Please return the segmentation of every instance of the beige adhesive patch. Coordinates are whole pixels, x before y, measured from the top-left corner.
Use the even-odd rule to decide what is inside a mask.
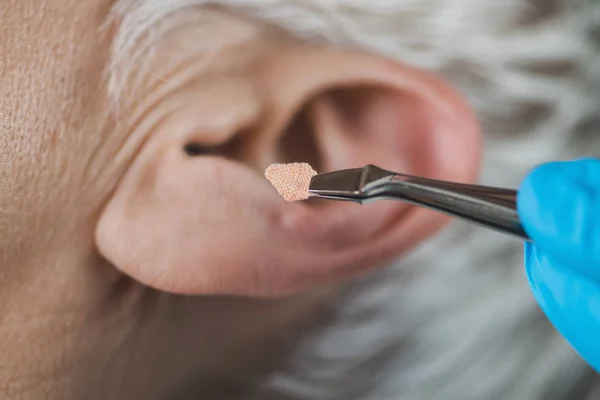
[[[276,189],[279,193],[286,201],[291,202],[306,200],[310,197],[309,189],[311,178],[317,174],[309,164],[305,163],[292,163],[288,164],[273,164],[268,167],[265,172],[265,176]]]

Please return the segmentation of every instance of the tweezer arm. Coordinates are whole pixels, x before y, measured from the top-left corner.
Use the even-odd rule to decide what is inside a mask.
[[[518,217],[516,203],[517,192],[513,190],[474,185],[460,184],[445,182],[399,174],[395,174],[386,179],[376,181],[366,185],[363,189],[364,197],[361,202],[368,202],[381,199],[395,199],[441,212],[492,229],[515,236],[523,240],[529,241],[530,239],[524,230]]]

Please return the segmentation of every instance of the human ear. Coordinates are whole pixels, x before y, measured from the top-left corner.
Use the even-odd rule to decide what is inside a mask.
[[[332,203],[286,204],[262,176],[262,170],[271,162],[308,161],[320,172],[373,164],[393,171],[459,182],[472,182],[477,175],[480,155],[480,134],[475,118],[459,94],[438,77],[426,72],[373,54],[294,44],[271,47],[242,68],[224,69],[208,77],[197,79],[162,101],[168,111],[152,130],[99,220],[96,237],[99,252],[118,269],[142,283],[167,292],[190,294],[215,294],[261,296],[285,295],[332,283],[365,272],[412,248],[441,228],[448,219],[430,211],[395,202],[379,202],[366,206]]]

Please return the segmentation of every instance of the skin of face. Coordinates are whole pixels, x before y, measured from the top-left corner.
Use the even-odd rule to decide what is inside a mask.
[[[104,26],[112,5],[107,0],[75,1],[9,0],[0,5],[0,293],[0,393],[2,398],[27,399],[148,399],[175,398],[185,391],[234,398],[238,387],[229,377],[259,375],[277,363],[297,334],[323,316],[327,300],[346,280],[362,274],[405,252],[440,229],[448,220],[434,213],[397,204],[365,206],[325,203],[290,204],[283,201],[261,174],[271,162],[309,162],[320,171],[357,167],[370,163],[401,172],[463,182],[474,181],[478,171],[480,142],[477,122],[459,94],[434,75],[370,53],[317,46],[303,42],[265,24],[223,10],[198,8],[168,17],[177,28],[153,45],[155,57],[136,69],[137,86],[115,102],[110,98],[106,76],[116,25]],[[193,37],[207,16],[210,22],[201,34],[222,44],[208,56]]]

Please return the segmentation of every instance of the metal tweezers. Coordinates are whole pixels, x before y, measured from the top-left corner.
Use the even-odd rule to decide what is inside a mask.
[[[523,228],[516,209],[516,198],[518,193],[514,190],[475,185],[453,183],[390,172],[373,165],[368,165],[362,168],[342,170],[315,175],[312,179],[308,190],[312,197],[343,201],[349,201],[363,204],[379,200],[397,200],[427,208],[510,235],[526,241],[531,240]]]

